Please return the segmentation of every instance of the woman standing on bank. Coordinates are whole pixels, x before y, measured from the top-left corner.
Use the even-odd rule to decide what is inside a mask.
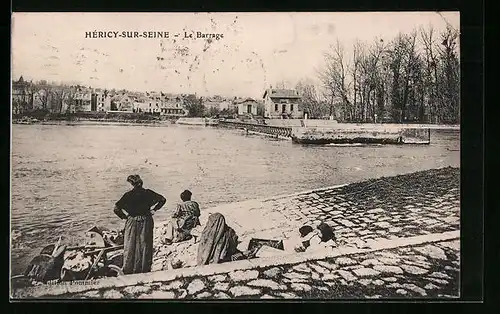
[[[133,189],[125,193],[119,201],[115,205],[114,212],[120,219],[126,219],[124,235],[124,241],[123,270],[124,274],[142,273],[151,271],[153,255],[153,235],[154,223],[152,215],[166,203],[165,197],[149,189],[144,189],[142,180],[139,175],[129,175],[127,181],[132,185]]]

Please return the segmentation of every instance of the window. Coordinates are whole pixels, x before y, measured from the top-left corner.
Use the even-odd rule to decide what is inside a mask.
[[[275,104],[275,111],[278,111],[278,104]]]
[[[282,113],[285,113],[286,111],[286,104],[283,104],[282,107]]]
[[[290,106],[290,111],[294,111],[294,106],[292,103]]]

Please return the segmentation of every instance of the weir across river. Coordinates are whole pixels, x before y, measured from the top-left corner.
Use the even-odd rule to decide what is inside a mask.
[[[219,121],[218,125],[223,127],[246,130],[246,131],[269,135],[274,136],[278,138],[286,138],[291,139],[292,135],[292,127],[285,127],[271,126],[260,124],[246,123],[242,122],[224,121]]]
[[[245,130],[248,133],[254,133],[272,136],[277,138],[290,139],[295,143],[304,144],[430,144],[430,128],[423,127],[401,126],[378,124],[363,125],[347,124],[340,124],[336,123],[331,125],[315,127],[306,126],[305,121],[301,120],[301,126],[275,126],[263,124],[249,123],[234,121],[221,120],[217,125],[222,127]]]

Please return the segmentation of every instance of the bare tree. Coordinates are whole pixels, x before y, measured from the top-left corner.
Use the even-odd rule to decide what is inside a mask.
[[[296,89],[301,96],[301,99],[304,111],[308,113],[311,118],[316,118],[324,116],[329,112],[323,107],[324,103],[320,98],[317,91],[317,87],[315,85],[311,80],[305,79],[306,80],[301,80],[296,84]]]
[[[384,103],[385,86],[383,78],[384,78],[384,71],[383,56],[387,48],[383,40],[376,38],[374,43],[369,50],[369,62],[368,85],[367,104],[369,120],[371,121],[375,121],[375,115],[383,115]]]
[[[52,104],[51,108],[53,112],[62,113],[63,109],[63,103],[65,95],[65,87],[63,86],[58,86],[52,89]]]
[[[389,50],[391,61],[391,77],[392,81],[391,88],[391,98],[392,116],[395,121],[402,122],[409,117],[408,103],[414,92],[413,88],[415,80],[417,79],[419,61],[419,57],[416,50],[416,37],[417,33],[415,31],[410,34],[402,34],[400,33],[392,43]]]
[[[441,117],[448,122],[456,123],[459,121],[460,83],[460,73],[457,47],[458,31],[449,26],[447,26],[446,30],[441,33],[441,43],[439,51],[440,55],[440,61],[442,70],[440,79],[443,83],[443,89],[441,95]]]
[[[346,112],[351,103],[349,99],[349,86],[347,82],[347,65],[345,59],[345,52],[343,47],[337,39],[336,44],[330,47],[330,51],[325,54],[325,60],[326,64],[325,69],[319,72],[319,77],[322,83],[330,108],[330,115],[334,115],[334,104],[337,99],[341,99],[341,114],[344,121],[347,117]]]
[[[438,123],[437,108],[438,97],[441,83],[438,78],[438,53],[436,50],[436,45],[434,35],[434,30],[431,25],[427,30],[423,28],[420,29],[420,37],[424,52],[424,66],[425,106],[427,108],[429,116],[429,122],[434,123]]]
[[[45,111],[48,110],[49,102],[51,98],[52,90],[52,86],[45,84],[40,84],[40,88],[38,90],[36,95],[40,102],[41,108],[41,109]]]
[[[359,81],[359,74],[360,64],[362,60],[364,52],[364,46],[358,39],[353,47],[353,66],[352,70],[353,86],[353,104],[352,109],[350,113],[350,119],[356,119],[358,103]]]
[[[61,107],[65,107],[65,112],[69,114],[71,114],[74,110],[75,112],[75,104],[76,88],[72,86],[65,86],[63,94],[63,106]]]
[[[414,97],[414,90],[415,82],[418,77],[417,73],[418,73],[417,67],[418,65],[418,57],[416,54],[416,40],[417,34],[415,31],[410,34],[406,36],[406,43],[405,47],[406,49],[405,53],[406,61],[404,69],[405,71],[405,76],[403,94],[403,110],[404,118],[408,119],[410,117],[408,109],[410,97]]]

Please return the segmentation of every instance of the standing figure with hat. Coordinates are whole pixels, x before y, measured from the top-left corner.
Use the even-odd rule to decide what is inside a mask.
[[[143,188],[143,182],[139,175],[129,175],[127,181],[132,185],[133,189],[125,193],[119,201],[115,205],[114,212],[120,219],[126,219],[124,234],[123,274],[143,273],[151,271],[153,256],[153,231],[154,227],[153,214],[158,210],[163,207],[166,202],[165,197],[149,189]]]

